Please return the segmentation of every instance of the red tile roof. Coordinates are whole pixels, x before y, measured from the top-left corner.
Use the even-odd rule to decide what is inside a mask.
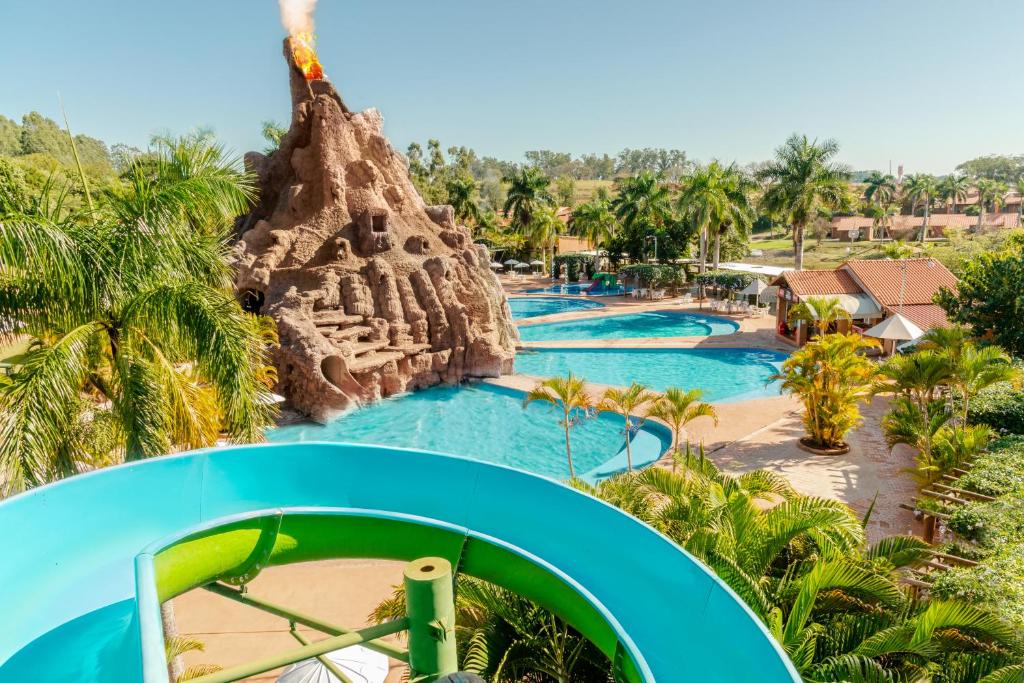
[[[799,296],[822,296],[842,294],[859,294],[863,291],[848,273],[838,270],[809,270],[805,271],[791,271],[783,273],[772,284],[784,284],[795,294]]]
[[[850,260],[838,267],[850,273],[858,284],[882,306],[892,306],[900,304],[902,272],[905,264],[906,270],[906,287],[902,302],[906,305],[924,305],[933,303],[934,296],[941,288],[956,289],[957,279],[947,268],[934,259],[928,258],[892,260],[888,259],[872,260]]]
[[[899,313],[913,322],[924,331],[934,327],[949,327],[950,323],[944,310],[940,307],[934,304],[923,304],[921,305],[904,305],[901,310],[899,306],[886,307],[889,313]]]
[[[970,228],[977,225],[978,217],[965,214],[936,213],[929,216],[929,228],[955,227],[960,228]],[[834,229],[841,232],[867,228],[873,225],[873,219],[862,216],[841,216],[832,219],[831,224]],[[983,220],[983,226],[1012,228],[1017,226],[1017,213],[1005,213],[995,214],[987,212]],[[898,231],[914,228],[920,228],[923,223],[923,216],[913,216],[899,215],[892,217],[890,225],[891,229]]]

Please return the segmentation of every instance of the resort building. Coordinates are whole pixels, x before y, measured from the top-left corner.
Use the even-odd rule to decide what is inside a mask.
[[[896,215],[883,222],[876,222],[872,217],[858,216],[842,216],[833,218],[831,222],[831,237],[842,242],[870,241],[877,239],[887,239],[910,240],[919,238],[924,216]],[[963,230],[977,230],[979,216],[959,213],[936,213],[929,216],[928,228],[929,238],[933,238],[947,236],[948,229]],[[1019,216],[1015,213],[986,213],[981,222],[981,232],[1014,228],[1018,226]]]
[[[806,343],[810,335],[809,326],[801,322],[789,323],[789,312],[794,305],[812,297],[835,297],[850,315],[851,320],[837,323],[837,331],[864,331],[895,313],[900,313],[923,330],[950,325],[943,309],[934,303],[934,296],[943,288],[956,290],[957,279],[944,265],[932,258],[891,260],[848,260],[833,270],[788,271],[778,276],[771,284],[778,287],[777,330],[780,337],[798,345]]]

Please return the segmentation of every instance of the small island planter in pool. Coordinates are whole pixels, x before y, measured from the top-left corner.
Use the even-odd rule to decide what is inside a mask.
[[[604,308],[606,306],[599,302],[585,299],[561,297],[509,297],[508,302],[514,319],[523,319],[563,313]]]
[[[573,340],[654,338],[663,337],[701,337],[727,335],[735,332],[740,328],[736,322],[722,318],[692,313],[669,311],[653,311],[641,313],[613,315],[520,326],[520,337],[522,341],[560,341]]]
[[[540,377],[563,376],[572,373],[593,383],[627,387],[634,380],[657,392],[669,388],[702,389],[704,401],[726,402],[779,396],[779,383],[770,378],[780,370],[786,354],[761,349],[743,348],[699,349],[647,348],[599,348],[595,349],[563,348],[531,348],[518,352],[515,360],[516,372]]]
[[[267,440],[276,443],[316,441],[327,442],[352,442],[428,450],[459,455],[482,461],[506,465],[555,479],[567,479],[568,471],[563,430],[560,424],[561,408],[537,401],[523,407],[524,393],[495,385],[481,383],[462,387],[435,387],[381,401],[348,413],[324,425],[306,423],[267,430]],[[611,414],[585,416],[570,432],[573,460],[578,477],[592,483],[627,469],[622,417]],[[661,425],[652,421],[644,424],[630,439],[634,469],[651,464],[671,445],[671,433]]]

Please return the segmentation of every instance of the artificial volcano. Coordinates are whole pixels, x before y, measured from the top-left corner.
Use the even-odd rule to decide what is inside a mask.
[[[452,206],[426,206],[410,179],[407,160],[391,146],[382,131],[382,116],[374,109],[352,114],[329,81],[306,76],[297,64],[289,39],[284,50],[289,67],[292,110],[291,127],[272,154],[248,153],[245,166],[258,177],[259,203],[242,221],[242,235],[237,247],[237,289],[245,307],[274,317],[281,342],[275,358],[279,391],[298,409],[321,421],[356,404],[416,388],[511,372],[518,337],[507,302],[484,247],[472,243],[470,230],[455,223]]]

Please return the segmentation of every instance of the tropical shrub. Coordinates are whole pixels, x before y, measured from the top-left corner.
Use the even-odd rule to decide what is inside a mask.
[[[552,263],[552,277],[556,278],[560,276],[562,264],[566,265],[566,274],[570,282],[579,282],[581,278],[581,273],[587,279],[591,278],[593,274],[593,257],[583,254],[569,253],[567,254],[559,254],[554,257]]]
[[[1024,495],[1024,436],[1005,437],[989,445],[989,450],[975,458],[970,471],[957,480],[957,487],[983,494],[996,497],[1008,494]]]
[[[1000,433],[1024,434],[1024,392],[1007,382],[1002,382],[982,390],[972,401],[968,409],[968,419],[973,423],[985,423]]]
[[[685,273],[680,266],[668,264],[633,264],[619,269],[619,276],[635,279],[643,286],[648,287],[656,286],[677,287],[682,285],[685,281]]]
[[[1013,543],[1017,543],[1024,539],[1024,497],[1013,495],[1007,495],[990,502],[970,502],[953,508],[948,521],[948,527],[963,538],[973,541],[983,548],[993,550]]]
[[[960,599],[975,604],[983,604],[1019,629],[1024,629],[1024,542],[1018,542],[1001,549],[975,567],[956,567],[938,574],[931,589],[932,596],[941,599]]]
[[[750,284],[754,278],[750,274],[732,271],[717,270],[713,270],[695,276],[694,281],[699,285],[703,287],[715,286],[721,288],[736,291],[741,290]]]
[[[809,444],[821,448],[837,448],[843,446],[845,435],[861,422],[859,403],[870,395],[870,389],[876,374],[876,366],[861,354],[863,350],[876,346],[875,342],[856,334],[829,334],[812,341],[794,353],[783,363],[781,372],[773,378],[782,381],[782,388],[798,397],[804,405],[804,426]]]
[[[975,336],[992,340],[1017,357],[1024,357],[1024,308],[1021,303],[1020,290],[1024,277],[1024,249],[1010,249],[1002,252],[986,252],[964,264],[959,275],[959,281],[956,294],[944,289],[936,298],[937,303],[945,309],[950,319],[971,328]]]

